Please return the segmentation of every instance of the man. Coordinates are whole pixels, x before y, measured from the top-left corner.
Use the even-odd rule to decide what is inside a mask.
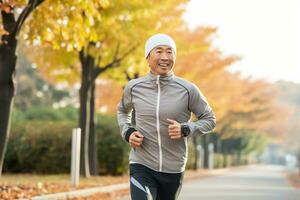
[[[129,143],[132,148],[129,159],[130,161],[130,180],[131,196],[132,200],[147,200],[151,199],[168,200],[173,200],[177,199],[182,183],[183,174],[187,159],[187,137],[196,134],[205,134],[211,131],[215,126],[215,116],[211,108],[197,87],[193,84],[185,80],[175,76],[172,70],[174,66],[176,57],[176,45],[174,41],[170,36],[163,34],[156,34],[148,39],[145,45],[145,57],[150,68],[150,72],[147,76],[129,81],[124,90],[122,98],[118,106],[118,121],[123,139]],[[131,113],[134,108],[135,114],[135,125],[131,124]],[[191,113],[195,114],[198,119],[194,122],[190,122]]]

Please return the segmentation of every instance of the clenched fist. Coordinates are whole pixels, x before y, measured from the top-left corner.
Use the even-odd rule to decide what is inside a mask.
[[[139,147],[141,146],[144,139],[144,137],[140,132],[136,131],[132,133],[129,138],[129,142],[130,146],[134,148]]]

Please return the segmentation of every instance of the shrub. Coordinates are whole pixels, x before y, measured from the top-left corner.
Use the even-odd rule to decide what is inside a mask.
[[[76,127],[76,123],[69,121],[57,121],[38,120],[26,121],[20,121],[12,125],[12,131],[8,143],[4,166],[4,172],[21,173],[46,173],[50,174],[55,173],[70,173],[71,142],[72,128]],[[128,168],[128,156],[129,146],[122,139],[120,135],[118,126],[114,117],[111,117],[102,115],[98,117],[98,122],[96,128],[96,134],[98,151],[98,160],[99,172],[102,174],[111,174],[115,175],[127,172]]]
[[[72,128],[74,124],[70,122],[58,122],[36,121],[32,121],[27,123],[14,124],[7,148],[7,153],[5,158],[4,171],[13,172],[23,172],[46,173],[64,173],[69,172],[70,166],[71,133]]]
[[[222,154],[216,153],[214,155],[214,168],[222,168],[224,165],[224,156]]]
[[[24,113],[20,110],[16,109],[14,109],[13,114],[13,122],[19,123],[21,122],[36,121],[34,120],[43,121],[59,121],[63,120],[72,121],[77,121],[78,117],[78,109],[75,108],[70,106],[63,108],[55,109],[51,107],[40,107],[36,106],[38,107],[34,107],[27,109]]]
[[[98,148],[98,162],[99,162],[98,166],[100,174],[110,174],[114,175],[126,173],[128,169],[128,160],[129,146],[121,137],[117,123],[116,118],[107,116],[99,116],[97,124]]]

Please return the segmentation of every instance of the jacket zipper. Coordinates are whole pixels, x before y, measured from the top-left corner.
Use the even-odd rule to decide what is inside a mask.
[[[158,74],[157,79],[157,81],[156,81],[158,88],[157,104],[156,109],[156,116],[157,120],[156,122],[158,137],[159,154],[159,170],[161,173],[162,169],[162,152],[161,143],[160,128],[159,117],[159,113],[160,97],[160,84],[159,80],[160,76]]]

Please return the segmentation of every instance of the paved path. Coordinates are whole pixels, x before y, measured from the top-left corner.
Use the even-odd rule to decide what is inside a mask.
[[[283,172],[283,168],[276,166],[252,166],[236,171],[231,171],[223,175],[205,178],[190,182],[186,182],[183,187],[180,196],[179,200],[300,200],[300,190],[298,190],[289,185],[284,176]]]

